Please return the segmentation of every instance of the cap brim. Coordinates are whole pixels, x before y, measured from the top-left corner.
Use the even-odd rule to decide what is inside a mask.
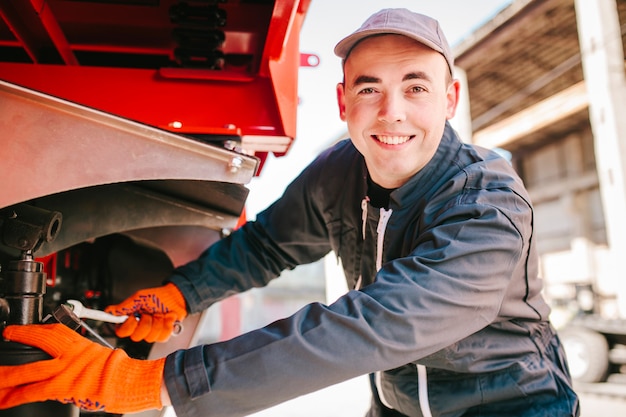
[[[334,53],[340,58],[345,59],[356,45],[356,44],[368,37],[376,35],[391,34],[396,34],[405,36],[415,40],[436,51],[443,54],[444,52],[438,45],[425,38],[417,36],[415,34],[399,30],[389,29],[376,29],[374,30],[364,30],[348,36],[342,40],[335,46]]]

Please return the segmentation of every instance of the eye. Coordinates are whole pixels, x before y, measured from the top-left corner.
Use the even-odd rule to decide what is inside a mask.
[[[424,87],[420,86],[411,86],[409,89],[410,92],[413,93],[419,93],[427,91]]]
[[[374,93],[375,91],[375,89],[371,87],[367,87],[360,90],[359,90],[358,94],[365,94],[365,95]]]

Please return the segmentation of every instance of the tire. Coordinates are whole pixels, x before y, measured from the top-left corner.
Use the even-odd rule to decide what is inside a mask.
[[[595,331],[581,327],[567,327],[559,331],[559,336],[561,340],[566,354],[571,376],[574,381],[587,383],[598,382],[604,382],[608,376],[609,364],[609,347],[606,338],[601,334]]]

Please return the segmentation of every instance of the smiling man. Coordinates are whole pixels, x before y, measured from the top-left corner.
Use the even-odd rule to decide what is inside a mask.
[[[408,37],[400,35],[372,35],[360,41],[348,51],[349,57],[344,64],[345,81],[337,86],[337,93],[341,119],[347,122],[352,143],[366,160],[369,175],[375,183],[388,188],[399,187],[425,166],[435,153],[443,134],[446,120],[454,116],[458,99],[459,81],[451,79],[451,69],[442,54]],[[345,40],[337,49],[339,54],[345,54]]]
[[[138,361],[94,344],[57,325],[10,326],[3,334],[8,339],[41,347],[53,356],[52,362],[0,368],[0,408],[21,402],[54,399],[116,412],[137,411],[172,403],[178,416],[242,416],[359,375],[370,374],[373,401],[367,416],[508,416],[579,416],[579,409],[559,339],[548,320],[550,309],[542,297],[533,230],[533,209],[524,186],[508,162],[493,152],[463,143],[448,122],[457,107],[460,83],[453,78],[453,56],[436,20],[404,9],[385,9],[372,16],[362,27],[339,43],[334,52],[343,59],[344,81],[336,87],[340,117],[347,122],[350,137],[322,153],[289,186],[282,197],[246,225],[208,248],[198,259],[175,270],[165,286],[143,290],[108,311],[118,314],[141,315],[140,321],[128,321],[118,329],[118,336],[153,341],[168,337],[173,323],[234,293],[267,284],[284,270],[321,259],[332,250],[341,261],[350,290],[331,305],[312,303],[290,317],[224,342],[177,351],[158,361]]]

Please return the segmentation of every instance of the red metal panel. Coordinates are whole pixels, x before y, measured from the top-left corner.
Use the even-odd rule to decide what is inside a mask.
[[[274,93],[269,79],[257,77],[249,81],[229,82],[218,80],[174,79],[162,77],[157,70],[92,67],[70,67],[51,65],[3,64],[0,68],[1,79],[149,125],[181,133],[210,133],[232,126],[233,132],[239,129],[244,134],[285,135],[283,127],[274,102]],[[181,122],[182,128],[177,129],[171,124],[176,121]]]

